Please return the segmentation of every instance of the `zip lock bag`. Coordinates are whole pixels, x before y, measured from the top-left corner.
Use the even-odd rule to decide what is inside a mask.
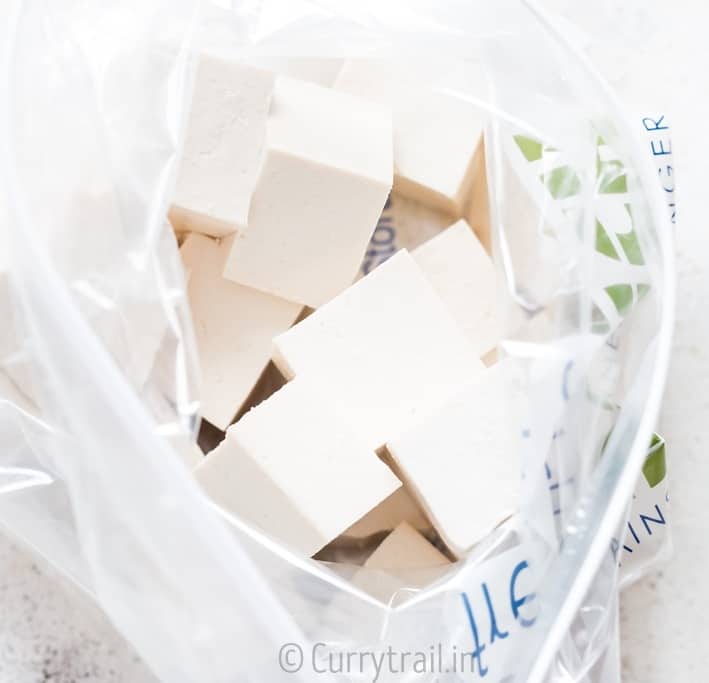
[[[659,447],[652,439],[669,360],[674,301],[672,238],[656,173],[634,127],[594,69],[533,2],[340,1],[336,0],[237,2],[227,8],[194,0],[102,2],[10,0],[0,40],[0,305],[5,323],[0,339],[0,518],[6,531],[36,551],[94,599],[161,681],[179,682],[294,681],[619,681],[618,606],[618,541],[643,464]],[[388,571],[307,556],[208,498],[190,471],[202,454],[195,452],[202,395],[198,350],[186,292],[192,275],[182,267],[172,207],[199,73],[197,58],[207,50],[297,81],[315,78],[306,65],[368,60],[377,78],[388,69],[420,87],[416,101],[427,116],[446,97],[477,112],[484,128],[483,186],[472,225],[491,251],[497,275],[497,362],[504,429],[489,444],[514,459],[519,491],[511,514],[485,527],[475,542],[432,578],[411,575],[408,585]],[[393,268],[436,232],[424,210],[409,211],[396,184],[365,253],[355,289]],[[301,138],[315,144],[332,123],[316,112]],[[419,152],[430,129],[446,140],[444,127],[432,116],[421,130]],[[462,534],[486,515],[455,521]],[[309,251],[328,273],[328,251]],[[293,329],[317,319],[330,304],[326,303]],[[336,411],[339,393],[336,381],[328,398]],[[425,151],[431,167],[438,147]],[[651,464],[647,484],[658,480]]]

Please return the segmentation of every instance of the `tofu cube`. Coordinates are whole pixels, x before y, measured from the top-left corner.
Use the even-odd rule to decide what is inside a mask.
[[[482,139],[475,154],[473,162],[474,167],[472,173],[474,180],[471,186],[464,213],[467,220],[487,252],[492,254],[492,239],[490,219],[489,191],[488,187],[486,165],[484,141]]]
[[[210,53],[201,53],[197,67],[191,106],[172,210],[169,216],[178,230],[203,233],[218,237],[246,229],[250,202],[261,163],[266,132],[266,121],[272,95],[275,76],[270,71]]]
[[[327,87],[332,86],[344,62],[342,58],[310,56],[285,56],[257,55],[247,58],[248,63],[268,69],[279,75],[310,82]]]
[[[408,523],[403,522],[392,531],[368,558],[361,569],[354,576],[353,583],[380,601],[393,607],[399,605],[416,593],[419,589],[441,577],[452,564],[447,557],[434,547],[427,539]]]
[[[412,255],[433,287],[481,357],[495,347],[500,337],[496,309],[496,274],[492,261],[470,227],[463,219],[412,251]]]
[[[165,434],[164,437],[170,446],[178,456],[183,463],[190,469],[194,468],[202,461],[204,456],[199,446],[193,440],[191,435],[186,433]]]
[[[507,416],[506,404],[509,398],[502,365],[498,364],[473,381],[459,394],[434,413],[423,419],[406,433],[388,442],[387,448],[397,465],[409,489],[415,494],[447,546],[457,557],[462,557],[486,534],[516,510],[518,505],[520,470],[516,455],[516,439]]]
[[[195,470],[195,474],[207,493],[219,505],[301,553],[310,557],[398,488],[401,483],[368,446],[329,407],[329,397],[314,390],[303,380],[298,379],[285,386],[230,427],[222,444],[208,455]]]
[[[441,209],[456,217],[461,217],[469,190],[476,180],[474,158],[476,149],[483,133],[484,113],[480,108],[463,99],[437,91],[429,84],[418,81],[407,66],[374,59],[353,59],[346,61],[334,84],[335,89],[391,106],[393,118],[395,180],[394,187],[397,192]]]
[[[484,367],[469,341],[408,252],[402,250],[310,316],[274,339],[274,361],[287,378],[304,376],[328,393],[331,407],[343,416],[371,449],[375,450],[410,427],[460,390],[466,381],[483,372]]]
[[[225,429],[232,421],[256,384],[270,360],[272,349],[272,338],[288,329],[298,319],[302,306],[235,283],[222,277],[223,267],[235,237],[224,238],[221,242],[199,234],[192,234],[187,237],[180,250],[185,267],[189,273],[188,292],[202,373],[201,415],[218,428]]]
[[[401,522],[377,547],[364,564],[368,569],[422,569],[450,564],[450,560],[421,534],[407,522]]]
[[[237,236],[224,270],[225,278],[313,308],[319,307],[350,285],[355,278],[392,184],[392,148],[391,115],[387,108],[312,84],[282,77],[277,79],[268,124],[264,160],[252,198],[247,231]]]
[[[405,521],[417,530],[424,530],[430,528],[431,524],[416,501],[412,497],[402,486],[344,532],[343,536],[352,539],[364,539],[375,534],[392,530]]]
[[[371,569],[389,570],[396,569],[419,569],[449,565],[451,561],[426,539],[423,535],[407,522],[401,522],[376,549],[365,562],[364,567]]]

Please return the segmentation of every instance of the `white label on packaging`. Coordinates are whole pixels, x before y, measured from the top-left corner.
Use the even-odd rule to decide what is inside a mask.
[[[611,551],[619,563],[621,585],[625,586],[641,576],[669,550],[669,491],[664,440],[655,436],[651,445],[634,493],[629,517],[624,527],[624,536],[621,540],[614,538],[611,542]]]
[[[642,117],[642,124],[649,151],[657,167],[658,177],[662,187],[672,224],[676,224],[675,182],[670,127],[664,114],[650,115]]]
[[[513,674],[512,663],[515,654],[523,651],[524,647],[520,642],[526,632],[535,625],[537,610],[533,586],[536,582],[527,547],[520,546],[506,552],[482,565],[472,576],[463,579],[464,589],[460,595],[462,616],[466,627],[459,647],[472,658],[473,674],[471,680],[485,679],[501,683]],[[466,662],[468,666],[465,671],[470,672],[470,662]]]

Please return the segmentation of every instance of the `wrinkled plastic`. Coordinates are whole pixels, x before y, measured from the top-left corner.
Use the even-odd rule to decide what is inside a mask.
[[[382,672],[377,680],[408,680],[609,681],[619,680],[617,625],[618,570],[616,538],[650,442],[668,364],[673,304],[673,278],[670,233],[652,169],[617,104],[595,73],[532,5],[515,2],[382,2],[330,0],[237,3],[227,10],[189,0],[95,3],[11,1],[0,39],[0,206],[4,320],[0,403],[0,519],[7,530],[34,548],[89,592],[164,681],[373,680],[374,662],[338,670],[328,652],[441,652],[445,667]],[[489,113],[486,150],[495,261],[499,268],[504,337],[499,349],[510,371],[510,430],[519,435],[523,487],[519,511],[426,591],[408,591],[384,605],[351,581],[355,570],[303,559],[209,504],[189,473],[198,416],[198,373],[177,246],[166,220],[189,99],[195,49],[218,46],[252,59],[363,55],[407,61],[435,89],[470,99]],[[475,673],[452,669],[446,657],[467,652]],[[470,74],[480,68],[486,75],[486,92]]]

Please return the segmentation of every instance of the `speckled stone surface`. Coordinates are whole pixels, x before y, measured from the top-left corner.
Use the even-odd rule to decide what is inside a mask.
[[[4,683],[158,683],[138,658],[131,647],[120,637],[100,613],[88,607],[83,597],[44,567],[40,568],[33,558],[4,537],[0,537],[0,679]]]
[[[675,556],[665,567],[627,590],[622,597],[623,677],[625,683],[700,683],[707,680],[705,656],[709,625],[704,609],[708,602],[706,568],[709,564],[709,456],[709,222],[706,209],[709,198],[709,53],[706,40],[709,11],[702,3],[686,0],[670,3],[657,0],[585,3],[549,0],[543,4],[560,8],[591,36],[599,67],[615,83],[617,90],[634,110],[666,111],[672,123],[675,165],[678,169],[680,220],[677,229],[678,271],[678,307],[674,355],[660,427],[668,442],[672,484],[672,516]],[[75,594],[8,541],[0,537],[0,683],[156,683],[131,649],[101,616],[82,607]],[[619,39],[627,39],[627,50],[619,48]],[[613,21],[613,13],[622,7],[618,21]]]

